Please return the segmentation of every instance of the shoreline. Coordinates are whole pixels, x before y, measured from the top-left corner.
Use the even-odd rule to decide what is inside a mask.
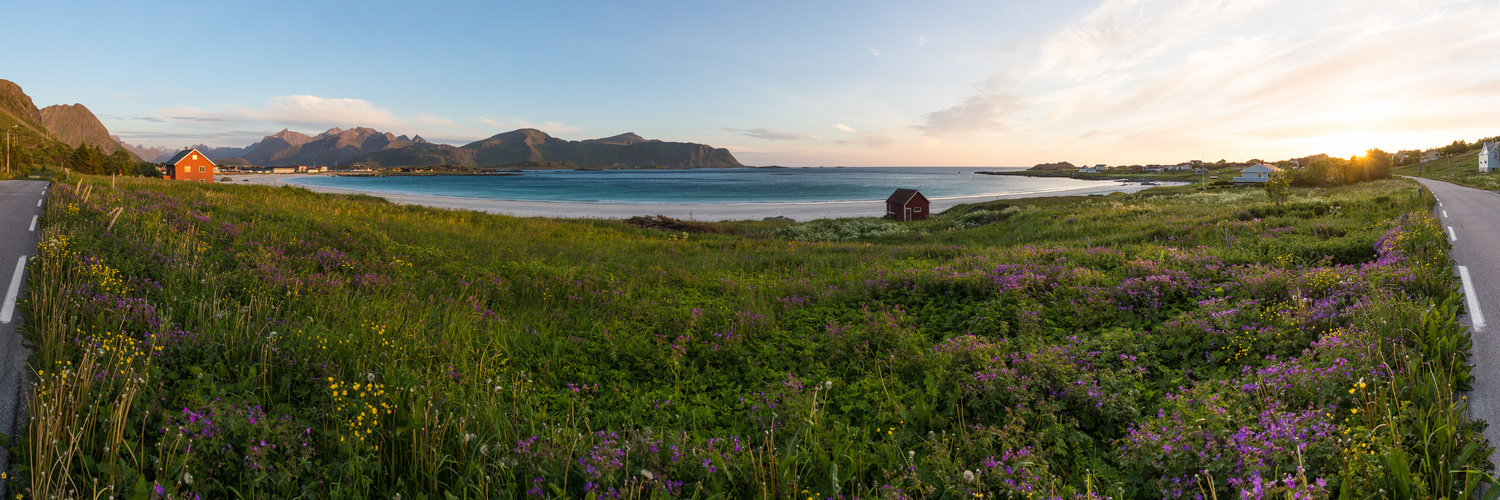
[[[383,198],[393,203],[427,206],[437,208],[472,210],[517,217],[533,217],[595,219],[624,219],[635,216],[661,215],[680,219],[706,221],[756,220],[772,217],[786,217],[801,221],[830,218],[871,217],[884,215],[883,200],[765,203],[659,203],[635,204],[504,200],[405,194],[305,185],[291,181],[301,178],[326,177],[330,174],[238,174],[230,184],[246,184],[299,187],[318,192],[344,194],[364,194]],[[1119,185],[1002,195],[931,198],[931,210],[938,213],[960,204],[1019,198],[1105,194],[1117,192],[1131,193],[1157,186],[1123,182]]]

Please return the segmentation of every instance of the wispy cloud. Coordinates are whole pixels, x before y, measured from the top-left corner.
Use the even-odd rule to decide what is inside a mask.
[[[404,121],[396,118],[392,112],[376,107],[373,103],[361,99],[345,98],[326,98],[308,95],[273,96],[262,108],[233,108],[241,114],[255,119],[272,122],[315,127],[355,124],[362,126],[382,127],[386,128],[406,126]]]
[[[940,136],[951,135],[962,135],[982,131],[995,131],[1004,130],[1007,126],[1005,118],[1016,110],[1023,102],[1020,97],[1007,91],[1006,85],[1011,79],[1007,77],[995,77],[976,87],[976,92],[965,98],[960,104],[923,115],[922,122],[914,127],[930,135]]]
[[[808,133],[782,132],[772,128],[738,129],[725,127],[724,130],[759,139],[774,141],[801,141],[816,140],[818,136]]]
[[[861,142],[868,148],[876,150],[887,150],[892,148],[895,144],[894,139],[888,135],[882,132],[868,132],[861,135]]]
[[[916,45],[920,47],[924,47],[928,44],[929,40],[926,36],[918,36],[916,41]]]
[[[866,48],[872,56],[879,57],[883,56],[883,52],[881,50],[871,47]]]
[[[1231,2],[1220,0],[1106,0],[1097,7],[1074,22],[1066,23],[1064,28],[1048,36],[1039,49],[1037,63],[1028,76],[1079,79],[1119,72],[1157,61],[1171,51],[1198,39],[1205,34],[1221,32],[1224,28],[1242,23],[1246,17],[1272,4],[1278,0],[1239,0]]]
[[[1168,157],[1218,150],[1227,155],[1309,154],[1324,143],[1373,141],[1365,147],[1404,147],[1408,144],[1375,144],[1374,140],[1401,137],[1392,131],[1404,131],[1408,141],[1434,130],[1417,126],[1412,117],[1448,116],[1449,120],[1426,120],[1443,134],[1473,134],[1494,122],[1470,111],[1500,107],[1500,68],[1488,63],[1500,58],[1500,35],[1489,20],[1500,14],[1493,2],[1374,0],[1356,5],[1345,3],[1309,4],[1287,0],[1107,0],[1032,46],[1018,48],[1019,69],[1000,72],[949,107],[921,115],[916,127],[931,138],[985,133],[994,140],[1068,147],[1072,140],[1103,151],[1144,153],[1148,148]]]
[[[406,123],[389,111],[379,108],[366,100],[347,98],[325,98],[308,95],[290,95],[269,98],[261,107],[230,106],[220,109],[202,109],[184,105],[160,109],[156,118],[182,122],[246,122],[261,121],[283,126],[318,128],[341,126],[368,126],[380,128],[402,127]]]
[[[870,149],[877,150],[887,150],[892,148],[896,143],[895,139],[888,134],[882,131],[870,131],[860,132],[853,128],[840,122],[833,127],[845,133],[857,134],[857,137],[853,139],[842,139],[831,141],[836,144],[847,145],[862,145]]]

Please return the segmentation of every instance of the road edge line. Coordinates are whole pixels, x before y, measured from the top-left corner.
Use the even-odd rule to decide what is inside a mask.
[[[1472,327],[1477,331],[1483,332],[1485,325],[1485,321],[1482,312],[1479,307],[1477,297],[1473,287],[1469,272],[1466,266],[1458,266],[1466,301],[1470,316]]]
[[[15,302],[19,293],[19,288],[21,283],[27,256],[20,256],[11,280],[2,306],[0,306],[0,323],[9,324],[12,320],[15,308]]]

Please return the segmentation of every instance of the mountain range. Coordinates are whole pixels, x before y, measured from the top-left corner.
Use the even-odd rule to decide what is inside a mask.
[[[363,127],[350,129],[334,128],[316,135],[283,130],[245,148],[199,148],[200,152],[215,160],[239,157],[255,165],[309,165],[318,166],[361,165],[380,168],[401,167],[421,167],[448,164],[471,168],[491,167],[531,162],[566,162],[585,167],[619,166],[722,167],[742,166],[728,150],[700,144],[648,140],[632,132],[602,139],[572,141],[555,138],[537,129],[521,129],[500,134],[459,147],[428,142],[419,135],[410,138]]]
[[[148,147],[136,145],[132,145],[125,142],[118,136],[110,135],[111,138],[137,157],[147,161],[159,163],[165,161],[160,158],[164,156],[169,159],[177,150],[165,147]]]
[[[581,167],[638,166],[662,166],[678,168],[742,166],[728,150],[701,144],[650,140],[631,132],[601,139],[573,141],[553,137],[542,131],[528,128],[503,133],[459,147],[432,143],[418,135],[409,137],[362,127],[347,129],[333,128],[313,136],[284,129],[244,148],[198,145],[192,146],[214,161],[234,159],[233,163],[266,166],[294,165],[335,166],[359,164],[374,167],[422,167],[448,164],[476,168],[543,162],[570,163]],[[0,79],[0,131],[10,130],[18,143],[33,146],[61,142],[75,148],[84,143],[100,147],[106,154],[124,150],[137,159],[158,162],[166,161],[180,150],[172,148],[132,146],[111,135],[99,119],[83,104],[57,105],[39,109],[15,82]]]

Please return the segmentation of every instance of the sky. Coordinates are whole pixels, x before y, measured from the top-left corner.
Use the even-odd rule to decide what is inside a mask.
[[[306,133],[359,126],[458,145],[527,126],[573,141],[633,132],[645,137],[726,147],[744,164],[798,166],[1022,166],[1055,161],[1115,165],[1361,154],[1367,149],[1420,149],[1500,134],[1500,0],[1314,0],[756,1],[518,2],[496,1],[130,2],[55,0],[1,0],[7,20],[0,32],[0,77],[18,83],[39,105],[83,103],[126,143],[176,148],[194,144],[242,147],[285,128]]]

